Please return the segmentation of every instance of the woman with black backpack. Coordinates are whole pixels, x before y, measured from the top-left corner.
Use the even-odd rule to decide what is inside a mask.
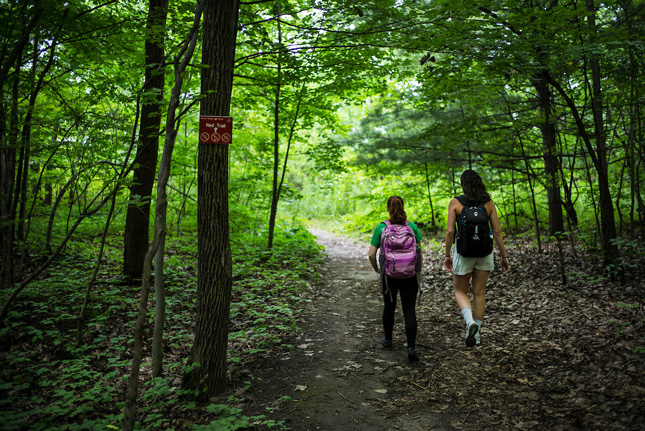
[[[485,288],[490,273],[494,268],[493,239],[499,250],[501,267],[504,273],[508,272],[510,267],[507,252],[504,245],[501,229],[495,205],[491,199],[479,174],[472,170],[464,170],[460,179],[463,195],[452,199],[449,204],[445,242],[445,269],[453,273],[453,280],[456,300],[466,324],[465,344],[469,347],[480,344],[480,331],[485,309]],[[472,306],[467,292],[472,281],[473,302]]]
[[[397,294],[400,294],[402,309],[404,316],[408,358],[411,362],[418,361],[415,345],[417,330],[415,303],[419,288],[416,273],[421,271],[422,259],[420,244],[422,237],[418,227],[407,219],[402,198],[398,196],[391,196],[387,202],[387,208],[390,218],[377,226],[373,233],[368,254],[369,260],[374,270],[380,274],[380,280],[384,302],[383,317],[383,325],[385,336],[381,341],[384,348],[393,348],[393,333]],[[380,258],[377,265],[377,251],[380,247]]]

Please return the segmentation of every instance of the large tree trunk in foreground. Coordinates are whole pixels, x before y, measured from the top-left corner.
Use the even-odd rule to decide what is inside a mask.
[[[198,167],[198,262],[197,317],[194,344],[187,361],[188,368],[182,386],[200,390],[198,398],[203,399],[222,392],[226,389],[226,368],[229,315],[232,281],[232,263],[229,239],[228,190],[228,146],[220,144],[199,144]],[[203,48],[202,63],[210,67],[202,69],[202,94],[206,95],[201,105],[201,115],[229,116],[230,110],[239,1],[235,0],[204,0]],[[189,367],[198,362],[199,367]]]

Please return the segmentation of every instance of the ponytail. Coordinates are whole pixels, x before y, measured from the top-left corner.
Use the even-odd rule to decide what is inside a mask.
[[[390,219],[389,219],[392,224],[406,224],[407,216],[404,210],[404,203],[402,198],[398,196],[391,196],[387,202],[387,208],[390,215]]]

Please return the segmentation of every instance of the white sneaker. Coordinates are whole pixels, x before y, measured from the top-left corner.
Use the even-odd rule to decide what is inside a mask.
[[[465,340],[465,343],[467,347],[471,347],[475,345],[476,343],[476,335],[478,332],[479,328],[477,324],[473,322],[473,323],[469,324],[467,328]]]
[[[478,329],[478,331],[475,335],[475,339],[476,343],[474,344],[479,345],[481,344],[480,337],[480,332]]]

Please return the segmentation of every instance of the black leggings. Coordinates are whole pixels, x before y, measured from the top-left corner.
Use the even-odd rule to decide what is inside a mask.
[[[417,277],[413,277],[405,279],[396,279],[387,277],[387,284],[383,282],[384,311],[383,309],[383,323],[385,339],[392,340],[393,331],[395,320],[395,314],[397,295],[400,292],[402,308],[405,324],[405,330],[408,348],[415,346],[417,331],[417,325],[415,305],[418,291]]]

